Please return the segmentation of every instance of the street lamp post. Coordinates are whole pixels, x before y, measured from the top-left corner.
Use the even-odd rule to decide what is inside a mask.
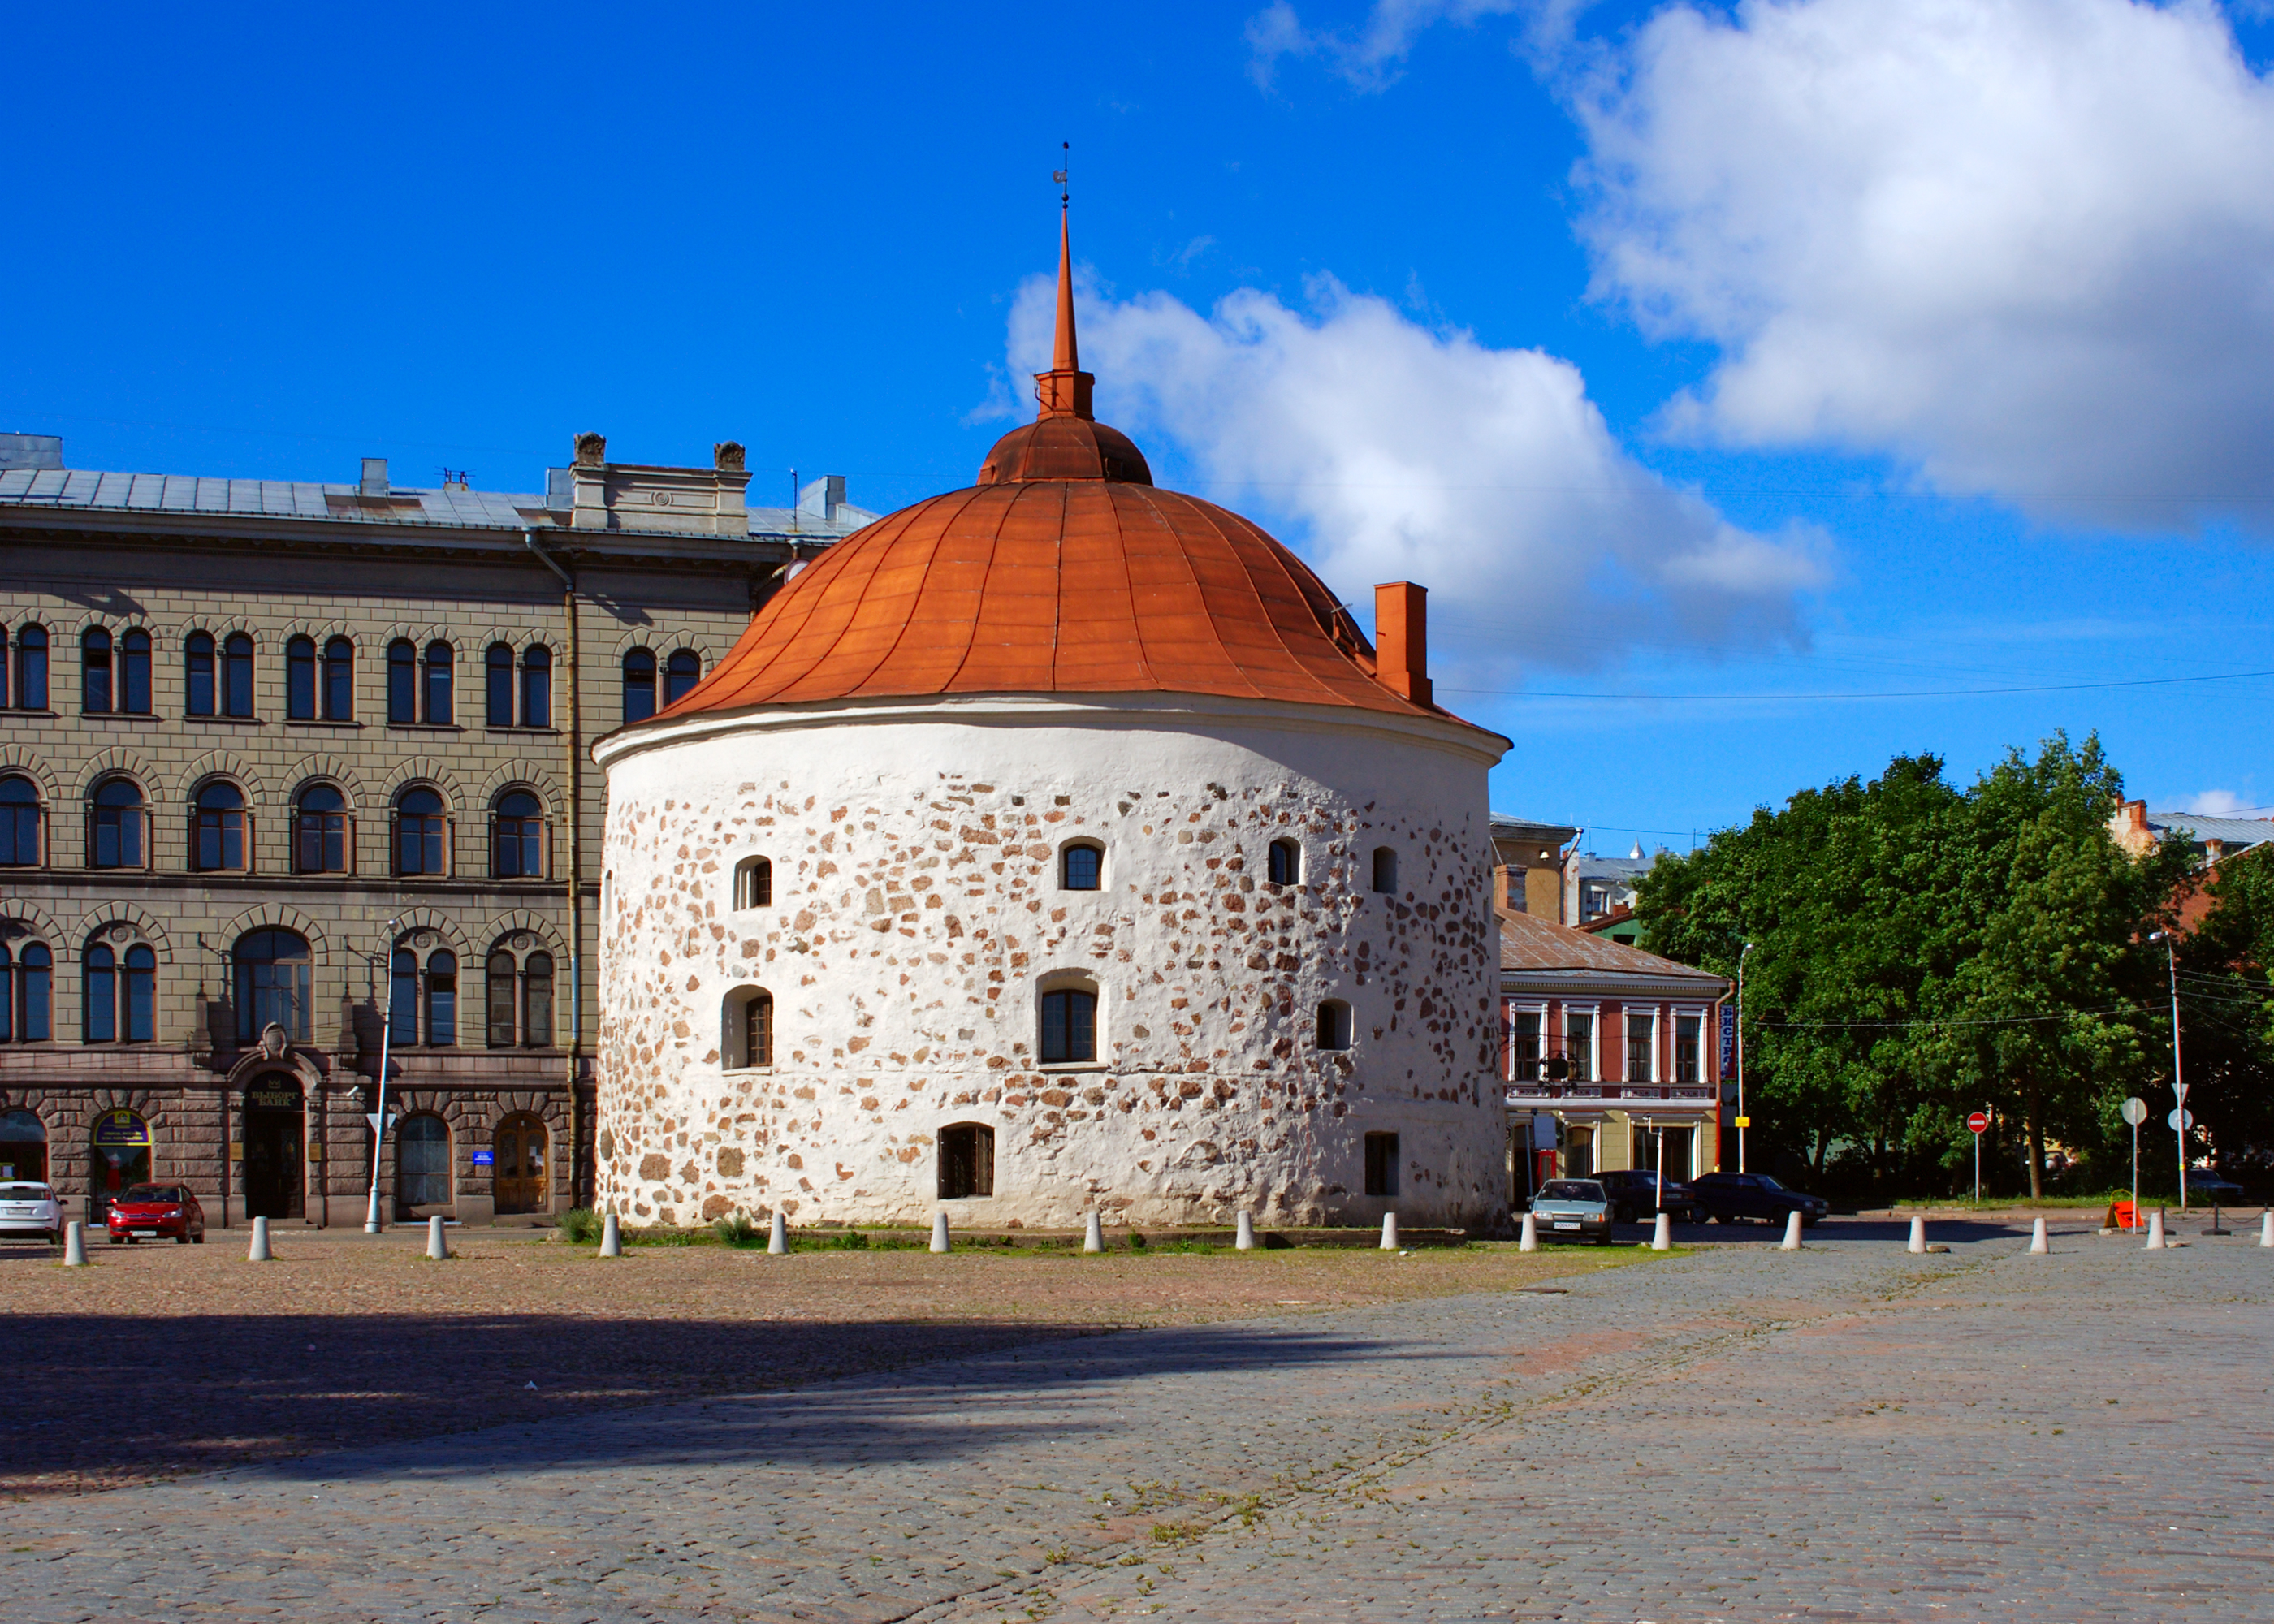
[[[2172,1031],[2173,1084],[2175,1094],[2175,1132],[2181,1211],[2186,1212],[2187,1205],[2187,1120],[2185,1102],[2187,1091],[2181,1071],[2181,1045],[2176,980],[2176,962],[2174,944],[2170,931],[2151,932],[2149,941],[2160,941],[2166,946]]]
[[[1742,945],[1737,976],[1737,1016],[1736,1030],[1736,1052],[1737,1077],[1737,1128],[1739,1146],[1739,1172],[1746,1171],[1746,1136],[1749,1119],[1746,1109],[1744,1089],[1743,996],[1745,959],[1754,948],[1754,944],[1748,942]]]
[[[385,989],[381,1002],[382,1039],[375,1111],[373,1124],[373,1147],[370,1184],[365,1232],[374,1235],[381,1232],[379,1185],[381,1156],[386,1123],[385,1098],[392,1024],[392,961],[394,941],[400,920],[391,919],[387,922],[387,936],[380,952],[381,987]]]

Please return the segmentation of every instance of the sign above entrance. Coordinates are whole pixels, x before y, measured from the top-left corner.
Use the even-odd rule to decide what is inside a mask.
[[[117,1110],[101,1113],[95,1120],[93,1141],[96,1148],[117,1148],[146,1147],[151,1144],[150,1129],[141,1117],[131,1111]]]

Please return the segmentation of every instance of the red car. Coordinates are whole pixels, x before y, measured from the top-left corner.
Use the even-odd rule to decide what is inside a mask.
[[[147,1184],[131,1186],[110,1202],[106,1221],[110,1244],[133,1244],[141,1239],[173,1239],[178,1244],[204,1243],[206,1222],[202,1209],[192,1192],[184,1186]]]

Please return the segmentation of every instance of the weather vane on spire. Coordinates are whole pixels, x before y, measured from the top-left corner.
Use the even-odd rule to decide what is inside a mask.
[[[1061,187],[1061,200],[1062,211],[1069,207],[1070,196],[1069,178],[1070,168],[1070,142],[1062,141],[1062,151],[1065,154],[1063,161],[1066,166],[1053,170],[1052,180]]]

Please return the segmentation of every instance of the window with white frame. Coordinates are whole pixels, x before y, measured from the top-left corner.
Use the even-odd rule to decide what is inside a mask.
[[[1678,1084],[1695,1084],[1703,1081],[1702,1061],[1703,1013],[1695,1011],[1676,1011],[1674,1019],[1674,1081]]]
[[[1528,1081],[1540,1079],[1545,1055],[1545,1007],[1526,1009],[1509,1006],[1509,1076],[1511,1080]]]
[[[1567,1008],[1564,1013],[1565,1049],[1570,1064],[1570,1079],[1575,1082],[1593,1080],[1598,1076],[1595,1050],[1597,1014],[1593,1009],[1577,1010]]]
[[[1623,1017],[1626,1056],[1624,1079],[1632,1083],[1648,1083],[1656,1080],[1656,1017],[1653,1010],[1627,1006]]]

